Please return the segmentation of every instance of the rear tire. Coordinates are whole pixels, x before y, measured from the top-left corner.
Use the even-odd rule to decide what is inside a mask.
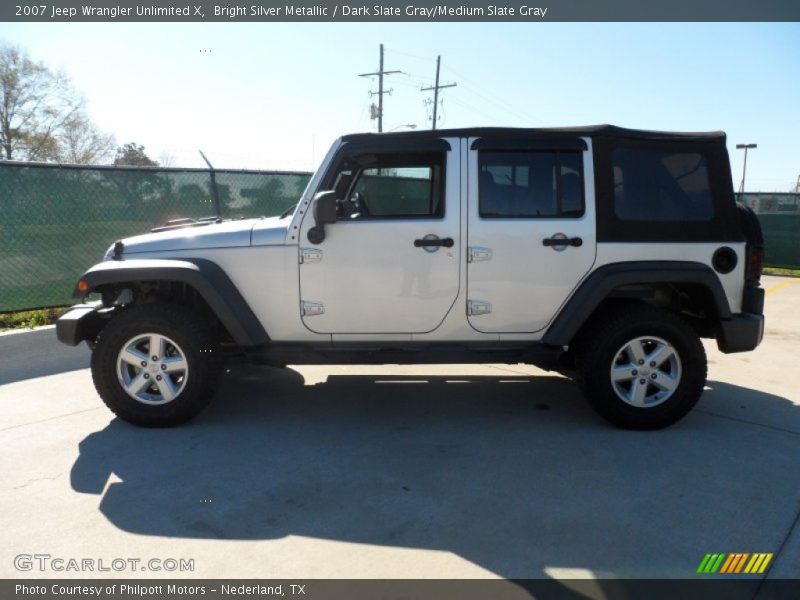
[[[706,382],[707,366],[705,351],[698,334],[681,318],[672,312],[648,306],[625,306],[605,313],[581,335],[576,345],[576,369],[577,381],[589,403],[601,416],[618,427],[637,430],[652,430],[667,427],[684,417],[698,402]]]
[[[95,387],[102,400],[118,417],[132,424],[148,427],[168,427],[184,423],[202,411],[212,399],[220,380],[223,364],[216,337],[212,329],[188,309],[168,304],[146,304],[125,309],[113,318],[101,331],[91,358],[91,369]]]

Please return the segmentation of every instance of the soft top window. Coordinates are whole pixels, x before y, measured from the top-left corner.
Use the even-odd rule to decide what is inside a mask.
[[[691,152],[673,152],[640,148],[617,147],[612,154],[614,189],[614,208],[616,216],[621,220],[676,221],[708,221],[714,217],[714,205],[706,158],[703,154]]]

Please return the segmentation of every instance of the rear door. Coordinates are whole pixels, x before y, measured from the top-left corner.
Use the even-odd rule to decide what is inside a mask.
[[[590,140],[577,138],[551,139],[532,139],[472,138],[469,145],[468,168],[468,259],[467,279],[469,324],[478,331],[493,333],[531,333],[543,330],[594,263],[596,247],[593,174]]]

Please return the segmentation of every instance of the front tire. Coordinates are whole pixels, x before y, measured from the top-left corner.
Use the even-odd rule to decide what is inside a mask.
[[[223,364],[216,337],[210,327],[187,309],[170,304],[148,304],[129,308],[112,318],[101,332],[91,358],[91,370],[95,387],[102,400],[118,417],[132,424],[148,427],[167,427],[184,423],[202,411],[212,399],[221,377]]]
[[[648,306],[628,306],[604,314],[581,335],[576,348],[577,379],[584,395],[595,410],[612,424],[626,429],[649,430],[664,428],[684,417],[698,402],[706,382],[707,366],[705,351],[698,335],[681,317],[668,311]]]

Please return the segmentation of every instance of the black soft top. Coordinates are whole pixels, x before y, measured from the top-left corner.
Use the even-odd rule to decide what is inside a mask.
[[[383,133],[360,133],[342,136],[342,140],[348,142],[367,142],[390,137],[394,139],[415,139],[453,137],[484,137],[491,136],[516,137],[539,136],[564,136],[601,137],[623,139],[673,141],[724,142],[727,135],[722,131],[700,132],[672,132],[632,129],[605,124],[591,126],[558,128],[530,128],[484,127],[431,130],[389,132]]]
[[[725,133],[721,131],[709,132],[671,132],[630,129],[609,125],[597,125],[585,127],[553,128],[507,128],[493,127],[355,134],[344,136],[341,155],[405,150],[414,152],[447,150],[451,146],[444,138],[479,138],[470,145],[472,149],[500,151],[523,150],[574,151],[587,149],[586,137],[592,140],[598,242],[703,242],[726,243],[743,241],[734,195]],[[655,227],[652,220],[621,219],[616,213],[616,183],[613,165],[614,151],[619,148],[698,154],[705,158],[713,204],[713,218],[706,220],[688,220],[658,221]]]

